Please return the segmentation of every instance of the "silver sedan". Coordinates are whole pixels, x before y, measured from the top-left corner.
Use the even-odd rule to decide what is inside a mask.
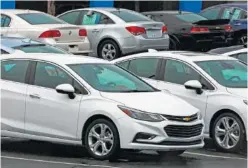
[[[74,54],[83,54],[92,52],[90,43],[87,36],[87,32],[85,28],[81,28],[74,25],[71,25],[55,17],[42,12],[30,10],[6,10],[2,9],[0,13],[1,13],[1,36],[20,37],[25,37],[40,41],[56,46]]]
[[[156,22],[141,14],[134,11],[129,10],[125,9],[109,8],[86,8],[82,9],[72,10],[57,16],[57,17],[62,20],[71,24],[77,25],[81,25],[86,28],[88,33],[88,37],[91,43],[93,51],[93,55],[104,59],[111,60],[121,56],[133,53],[145,51],[149,49],[166,50],[169,46],[169,37],[167,33],[167,28],[164,24],[160,22]]]

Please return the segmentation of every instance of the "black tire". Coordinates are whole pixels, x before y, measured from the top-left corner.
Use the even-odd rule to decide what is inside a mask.
[[[160,157],[175,157],[180,155],[184,153],[186,151],[184,150],[180,150],[176,151],[157,151],[157,153],[158,153]]]
[[[224,112],[224,113],[217,117],[214,122],[212,128],[211,132],[212,136],[213,139],[216,146],[218,150],[225,152],[240,152],[242,150],[245,140],[245,130],[244,126],[242,122],[238,116],[232,113],[228,112]],[[226,149],[219,145],[219,143],[217,141],[215,134],[215,128],[218,122],[219,121],[223,118],[225,117],[230,117],[234,119],[235,119],[239,126],[240,130],[240,136],[239,140],[235,146],[229,149]]]
[[[120,143],[118,131],[115,125],[111,122],[105,119],[98,119],[94,121],[87,127],[84,139],[85,143],[85,147],[90,155],[94,158],[100,160],[116,160],[118,158],[118,154],[120,151]],[[93,126],[97,125],[98,124],[104,124],[108,126],[111,130],[113,133],[114,140],[112,148],[108,154],[103,156],[101,156],[94,154],[91,150],[89,146],[88,138],[89,132]]]
[[[237,41],[237,45],[245,45],[243,44],[247,43],[247,36],[248,35],[244,34],[238,38]]]
[[[174,39],[170,39],[169,48],[169,50],[177,50],[178,49],[176,41]]]
[[[104,59],[103,54],[102,56],[102,51],[104,47],[106,44],[110,44],[115,48],[116,52],[116,54],[114,58],[112,58],[114,59],[118,58],[122,56],[122,52],[121,52],[120,48],[117,43],[113,40],[107,39],[109,40],[105,40],[99,44],[98,48],[98,52],[96,53],[98,53],[98,57]],[[108,60],[112,60],[112,59],[108,59]]]

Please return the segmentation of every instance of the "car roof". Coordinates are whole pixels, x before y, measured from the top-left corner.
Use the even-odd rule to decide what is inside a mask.
[[[226,4],[221,4],[214,6],[213,6],[209,8],[220,6],[220,7],[222,6],[226,6],[230,7],[228,6],[232,7],[236,7],[247,10],[247,3],[224,3]]]
[[[42,13],[39,11],[32,10],[26,9],[1,9],[1,13],[5,14],[3,13],[9,14],[9,13],[13,14],[17,15],[15,14],[31,13]]]
[[[23,59],[40,60],[55,63],[62,65],[73,64],[79,64],[96,63],[109,63],[111,62],[102,59],[86,56],[72,55],[66,54],[62,54],[44,53],[31,53],[17,54],[13,53],[15,54],[10,54],[2,56],[1,59]]]
[[[1,37],[1,44],[6,45],[4,46],[10,47],[12,48],[21,46],[29,44],[44,44],[38,41],[33,40],[28,38],[18,37]]]
[[[155,52],[148,52],[136,54],[120,58],[112,61],[114,63],[123,61],[129,59],[141,57],[157,57],[168,58],[172,58],[182,60],[188,62],[202,61],[219,60],[228,60],[232,59],[233,60],[237,60],[234,58],[228,57],[216,54],[204,53],[199,52],[181,51],[159,51]]]

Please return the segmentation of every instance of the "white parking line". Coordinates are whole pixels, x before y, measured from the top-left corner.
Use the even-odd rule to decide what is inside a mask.
[[[77,163],[63,162],[55,161],[41,160],[33,159],[23,158],[15,157],[5,156],[1,156],[1,158],[9,159],[18,160],[28,161],[37,162],[47,163],[56,164],[70,165],[77,166],[91,167],[95,167],[110,168],[119,168],[121,167],[116,167],[104,165],[97,165],[81,164]]]
[[[239,160],[243,160],[247,161],[247,159],[245,158],[234,157],[224,156],[212,155],[200,153],[188,152],[184,152],[184,154],[196,155],[201,156],[210,157],[215,158],[230,159]]]

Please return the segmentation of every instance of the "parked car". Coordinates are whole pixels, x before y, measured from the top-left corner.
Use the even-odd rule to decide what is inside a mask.
[[[230,23],[234,31],[235,43],[236,44],[243,44],[247,42],[247,2],[242,2],[244,3],[229,3],[213,6],[205,9],[199,14],[209,19],[230,19]]]
[[[242,62],[246,64],[248,64],[247,60],[248,54],[247,44],[243,45],[238,45],[229,47],[225,47],[219,48],[212,50],[209,51],[209,53],[215,54],[219,54],[227,56],[230,56],[238,59]]]
[[[1,136],[7,136],[64,143],[81,144],[83,143],[90,155],[97,159],[112,159],[118,155],[119,149],[156,150],[162,155],[167,151],[174,150],[169,154],[174,155],[178,155],[191,148],[200,148],[204,146],[203,135],[203,131],[204,125],[199,110],[181,99],[154,88],[139,78],[123,69],[105,60],[89,57],[54,54],[34,54],[27,53],[23,54],[11,54],[1,57],[1,100],[2,104],[1,125]]]
[[[83,54],[91,52],[91,48],[90,43],[87,37],[87,32],[84,28],[80,28],[74,25],[71,25],[55,17],[42,12],[30,10],[8,10],[2,9],[0,13],[1,15],[1,36],[18,37],[30,38],[31,39],[36,40],[56,46],[74,54]]]
[[[159,52],[153,51],[129,56],[112,61],[113,63],[141,77],[146,81],[158,89],[165,90],[185,100],[199,109],[202,113],[204,119],[205,125],[204,133],[206,137],[212,138],[219,149],[230,152],[233,151],[238,151],[242,148],[247,136],[246,132],[247,128],[247,66],[236,59],[224,56],[219,56],[203,53],[181,51]]]
[[[2,53],[7,54],[13,53],[15,49],[16,50],[19,50],[24,52],[25,53],[53,53],[64,54],[68,54],[70,53],[64,50],[53,46],[48,44],[33,40],[28,38],[16,37],[1,37],[1,46],[6,46],[1,48]],[[14,50],[10,50],[6,48],[10,48]]]
[[[137,12],[125,9],[109,8],[83,8],[69,11],[57,16],[60,19],[71,24],[79,25],[83,25],[87,30],[89,39],[92,45],[93,51],[94,51],[93,55],[108,60],[112,60],[121,56],[137,52],[147,51],[147,49],[152,48],[159,50],[164,50],[168,49],[169,45],[169,37],[167,33],[167,29],[162,22],[156,22],[148,18]]]
[[[233,36],[232,29],[230,25],[228,25],[229,20],[209,20],[197,14],[189,12],[173,11],[156,11],[152,12],[144,12],[143,14],[156,21],[162,22],[166,25],[168,29],[168,33],[170,37],[170,50],[182,50],[203,51],[207,51],[210,49],[222,46],[230,46],[233,40]]]

